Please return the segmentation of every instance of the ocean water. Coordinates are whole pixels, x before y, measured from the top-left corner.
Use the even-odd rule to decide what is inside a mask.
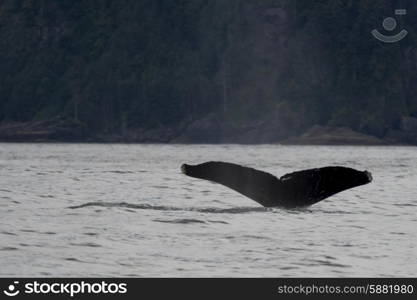
[[[172,277],[259,277],[306,276],[325,277],[369,276],[416,277],[417,271],[417,148],[407,147],[284,146],[276,145],[148,145],[74,144],[0,144],[0,276],[97,276]],[[237,193],[220,185],[182,175],[179,168],[182,163],[199,163],[211,160],[229,161],[264,170],[279,176],[292,171],[331,165],[342,165],[372,172],[374,181],[370,184],[340,193],[308,208],[290,210],[275,208],[265,208]]]

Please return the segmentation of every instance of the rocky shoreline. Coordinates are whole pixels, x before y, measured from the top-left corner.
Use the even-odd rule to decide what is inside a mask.
[[[49,120],[45,120],[28,122],[18,122],[4,123],[0,124],[0,142],[50,142],[65,141],[69,142],[85,140],[86,134],[86,130],[82,123],[73,120],[69,120],[58,117]]]
[[[90,135],[82,123],[61,118],[55,118],[50,120],[19,123],[6,123],[0,124],[0,142],[51,142],[108,143],[162,143],[185,144],[274,144],[297,145],[417,145],[417,118],[404,117],[398,129],[388,131],[384,137],[378,137],[355,131],[347,127],[336,127],[315,125],[306,130],[286,126],[285,120],[280,122],[273,117],[261,122],[239,126],[214,115],[210,115],[205,118],[197,120],[179,128],[129,129],[122,134],[106,134]]]

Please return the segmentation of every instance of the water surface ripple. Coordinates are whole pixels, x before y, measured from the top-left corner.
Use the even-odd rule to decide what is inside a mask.
[[[195,277],[230,276],[236,277],[323,276],[415,276],[417,269],[416,257],[417,251],[417,148],[405,147],[282,146],[278,145],[241,146],[237,145],[154,145],[48,144],[0,144],[0,276],[158,276]],[[179,166],[183,163],[199,163],[209,160],[220,160],[233,162],[264,170],[279,176],[292,171],[329,165],[342,165],[373,172],[374,182],[339,194],[308,208],[294,209],[263,208],[256,203],[220,185],[187,177],[180,173]]]

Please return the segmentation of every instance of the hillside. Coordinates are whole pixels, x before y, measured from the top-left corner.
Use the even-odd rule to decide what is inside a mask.
[[[297,136],[301,138],[318,126],[330,128],[345,128],[360,135],[359,142],[367,137],[386,143],[402,143],[417,144],[417,78],[416,23],[417,5],[415,1],[289,0],[128,0],[122,1],[26,0],[20,1],[6,0],[0,3],[0,141],[39,141],[58,140],[69,141],[164,142],[265,143],[289,141]],[[399,43],[387,44],[377,41],[370,33],[373,28],[381,29],[381,22],[387,16],[396,17],[399,28],[406,28],[410,34]],[[395,8],[407,8],[407,16],[394,16]]]

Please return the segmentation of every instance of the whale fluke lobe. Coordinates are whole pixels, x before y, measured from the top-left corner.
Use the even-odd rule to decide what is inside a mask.
[[[184,164],[182,167],[183,173],[189,176],[197,178],[209,180],[226,186],[256,201],[266,207],[275,206],[275,202],[273,197],[276,185],[280,185],[280,181],[274,176],[268,173],[250,168],[234,164],[222,162],[207,162],[202,164],[193,166]]]
[[[287,174],[279,178],[265,172],[231,163],[223,162],[207,162],[197,165],[191,165],[183,164],[180,169],[185,175],[196,178],[209,180],[221,184],[234,190],[248,197],[266,207],[286,207],[291,208],[311,205],[342,191],[358,186],[366,184],[372,181],[372,176],[370,172],[366,171],[360,171],[346,167],[334,166],[299,171]]]

